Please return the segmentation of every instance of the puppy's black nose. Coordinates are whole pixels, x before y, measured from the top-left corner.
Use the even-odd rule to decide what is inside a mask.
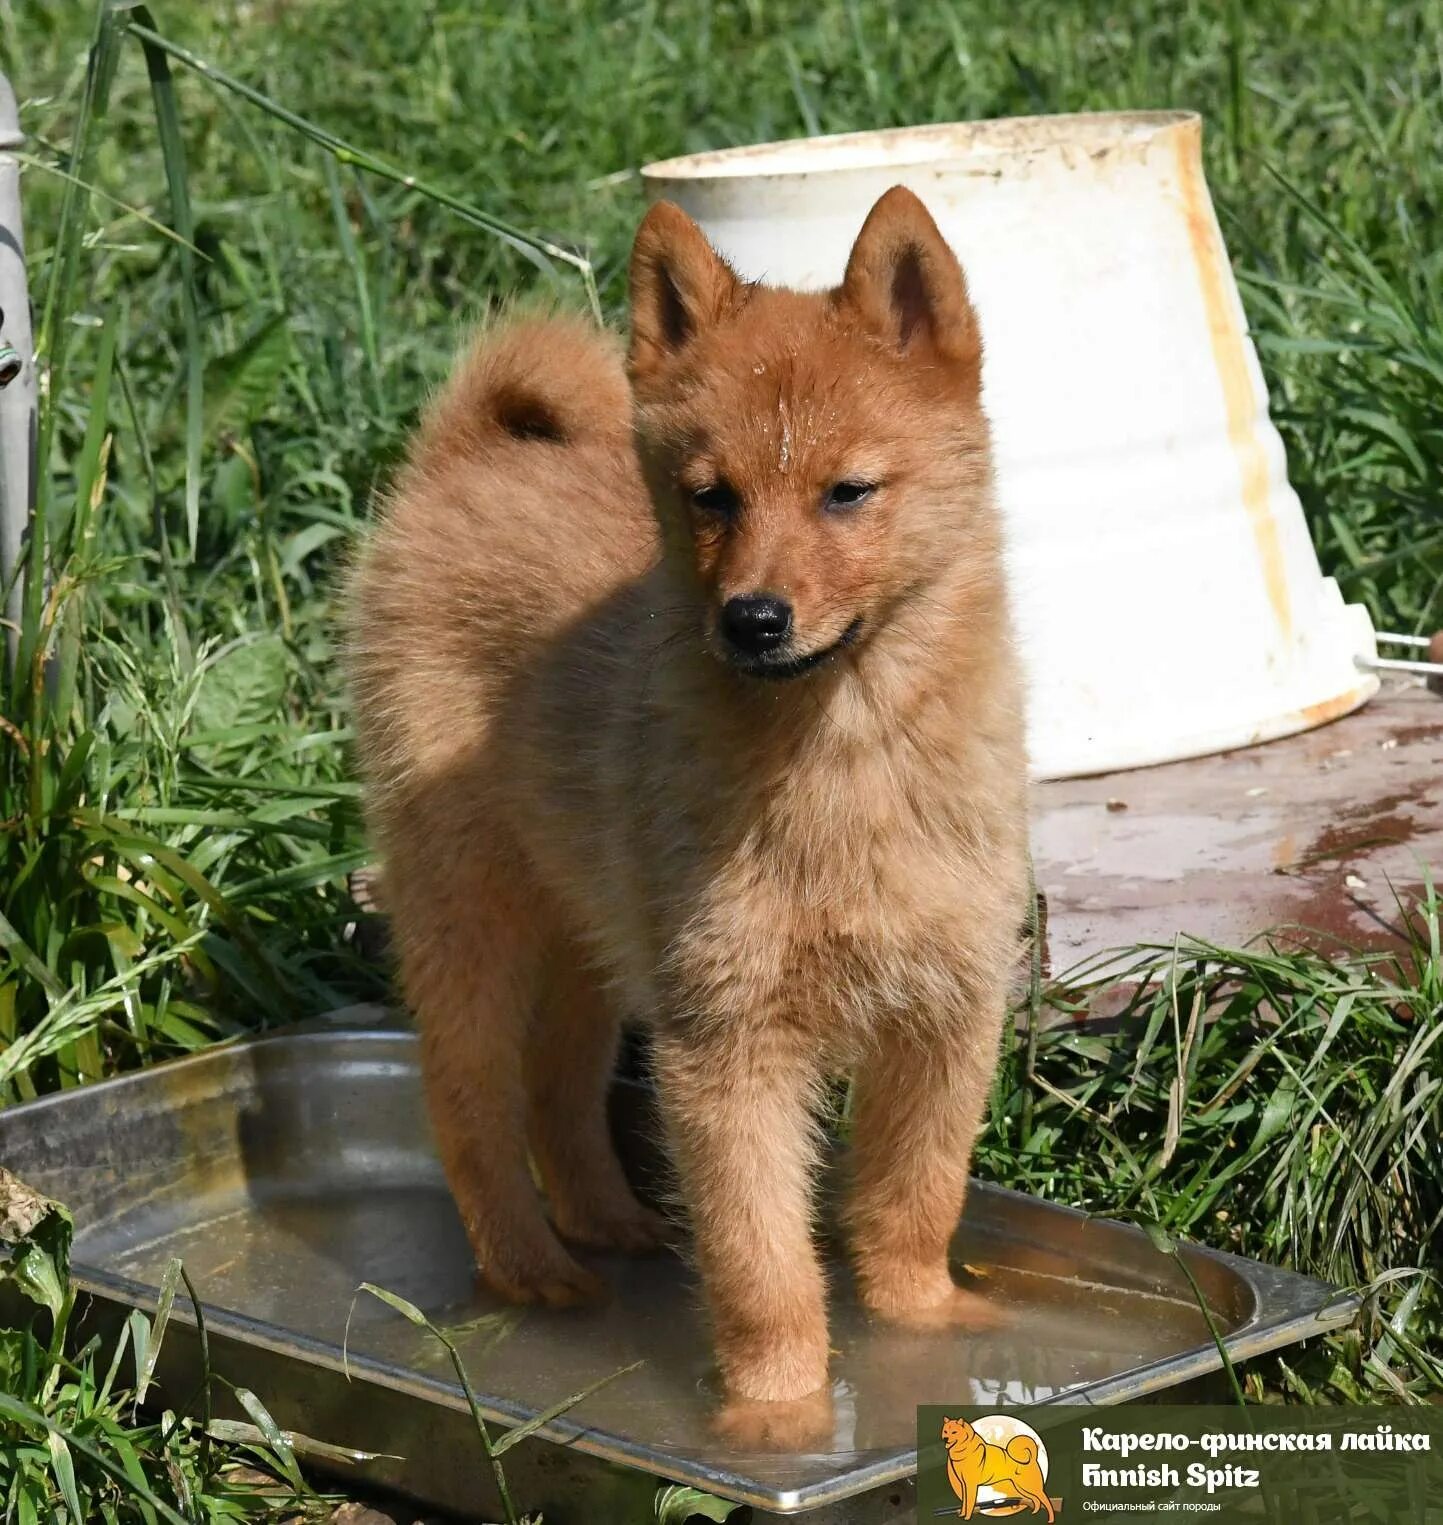
[[[759,656],[774,650],[786,641],[792,627],[792,609],[787,601],[771,594],[761,593],[734,597],[728,600],[721,613],[722,632],[731,645],[747,656]]]

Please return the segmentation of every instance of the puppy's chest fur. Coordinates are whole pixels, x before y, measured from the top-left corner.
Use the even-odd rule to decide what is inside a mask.
[[[715,846],[700,841],[689,893],[665,941],[663,1007],[742,1025],[779,1021],[815,1031],[819,1041],[847,1050],[889,1019],[951,1026],[964,1011],[979,959],[991,970],[996,951],[978,944],[978,930],[1007,920],[1006,862],[988,862],[988,847],[1000,848],[987,816],[953,779],[882,746],[869,755],[797,767],[741,804],[730,832],[724,821]]]

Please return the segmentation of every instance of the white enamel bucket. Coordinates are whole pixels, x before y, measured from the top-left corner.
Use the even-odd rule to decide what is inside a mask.
[[[984,398],[992,422],[1017,622],[1025,660],[1032,771],[1040,778],[1098,773],[1239,747],[1312,727],[1357,707],[1377,689],[1370,618],[1321,573],[1286,462],[1202,170],[1200,118],[1175,112],[1062,116],[941,125],[779,143],[663,161],[642,170],[649,197],[681,204],[743,275],[807,289],[836,284],[864,215],[881,191],[901,182],[920,194],[964,264],[985,337]]]

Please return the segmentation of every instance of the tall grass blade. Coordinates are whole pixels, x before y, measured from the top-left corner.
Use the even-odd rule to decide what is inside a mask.
[[[41,519],[48,500],[48,470],[58,417],[56,405],[63,394],[66,359],[88,221],[93,161],[99,130],[106,116],[119,55],[120,29],[110,0],[96,0],[85,82],[70,146],[70,171],[60,209],[36,345],[45,376],[37,453]]]
[[[147,6],[136,6],[127,29],[139,35],[152,88],[156,121],[169,192],[172,225],[180,242],[176,254],[180,276],[186,363],[185,480],[184,509],[189,555],[194,556],[197,546],[204,415],[204,355],[201,334],[200,302],[197,285],[194,219],[192,212],[184,141],[174,85],[166,52],[149,37],[155,24]]]
[[[482,1412],[465,1365],[454,1343],[446,1333],[433,1324],[417,1306],[393,1292],[370,1283],[362,1283],[360,1289],[381,1301],[415,1325],[426,1330],[440,1343],[447,1352],[458,1381],[461,1386],[483,1451],[489,1464],[506,1519],[506,1525],[521,1525],[489,1426]]]
[[[203,1306],[184,1264],[179,1262],[179,1274],[191,1301],[193,1315],[195,1319],[201,1364],[202,1431],[200,1441],[199,1474],[202,1493],[208,1489],[211,1475],[211,1443],[209,1428],[213,1418],[213,1375],[208,1335]]]
[[[493,1455],[499,1457],[619,1378],[636,1370],[646,1363],[637,1361],[615,1371],[580,1389],[506,1432],[493,1446]]]
[[[329,154],[324,161],[326,179],[338,244],[352,273],[362,342],[375,403],[380,408],[384,407],[380,359],[376,320],[364,256],[358,247],[342,192],[336,158]]]
[[[249,1389],[238,1387],[233,1390],[236,1398],[257,1427],[271,1451],[279,1460],[287,1479],[299,1494],[310,1490],[301,1473],[288,1436],[283,1432],[259,1398]],[[206,1423],[208,1433],[213,1433],[214,1423],[208,1416]]]
[[[183,1268],[180,1258],[171,1257],[160,1279],[156,1311],[143,1351],[140,1342],[135,1343],[138,1367],[136,1394],[136,1404],[143,1403],[147,1396],[171,1315]]]

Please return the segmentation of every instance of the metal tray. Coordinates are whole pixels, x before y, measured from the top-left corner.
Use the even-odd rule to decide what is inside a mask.
[[[981,1184],[974,1189],[953,1250],[1012,1315],[1005,1328],[979,1335],[898,1332],[872,1323],[859,1311],[840,1268],[833,1284],[835,1431],[826,1450],[808,1454],[736,1454],[713,1434],[714,1379],[692,1275],[678,1257],[631,1261],[595,1257],[616,1290],[611,1304],[591,1312],[528,1312],[500,1342],[474,1321],[498,1306],[474,1287],[467,1246],[426,1133],[413,1037],[392,1030],[305,1033],[246,1042],[0,1112],[0,1160],[32,1186],[68,1204],[76,1217],[75,1278],[94,1295],[96,1319],[153,1302],[166,1261],[180,1255],[200,1293],[216,1371],[259,1392],[282,1425],[325,1440],[405,1457],[379,1466],[379,1478],[435,1505],[494,1511],[488,1475],[445,1353],[430,1336],[355,1289],[370,1280],[414,1302],[455,1337],[487,1414],[512,1425],[635,1360],[643,1363],[507,1454],[514,1495],[553,1525],[649,1520],[658,1477],[690,1484],[753,1507],[755,1521],[804,1512],[813,1521],[880,1522],[912,1518],[915,1405],[1124,1402],[1220,1368],[1220,1354],[1181,1269],[1140,1231]],[[1357,1304],[1314,1280],[1224,1254],[1188,1247],[1187,1262],[1209,1302],[1230,1357],[1239,1360],[1350,1321]],[[185,1402],[199,1375],[190,1305],[178,1306],[159,1372],[167,1404]],[[350,1312],[348,1377],[341,1349]]]

